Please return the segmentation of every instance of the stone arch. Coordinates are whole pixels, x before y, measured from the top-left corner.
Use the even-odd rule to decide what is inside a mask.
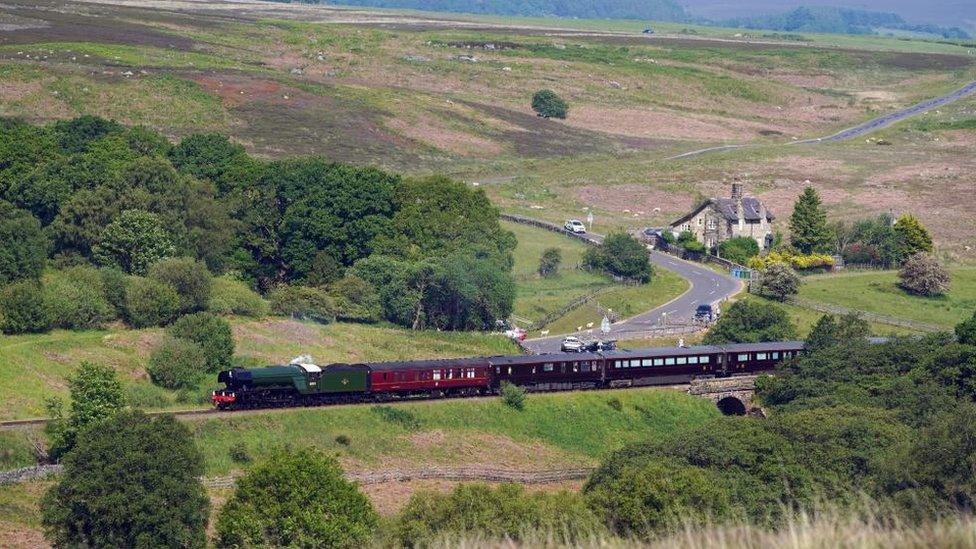
[[[725,396],[717,401],[717,406],[723,415],[745,415],[747,411],[747,406],[739,397],[732,395],[730,396]]]

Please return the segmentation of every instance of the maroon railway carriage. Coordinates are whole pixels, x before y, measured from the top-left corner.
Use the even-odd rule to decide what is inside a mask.
[[[515,356],[493,357],[488,359],[492,369],[492,388],[497,391],[503,381],[523,387],[531,391],[545,391],[598,388],[603,385],[603,357],[597,353],[555,353],[531,356]]]
[[[369,364],[370,372],[370,392],[374,394],[385,394],[401,396],[426,395],[436,396],[484,394],[490,390],[490,366],[486,358],[463,358],[458,359],[400,361]]]
[[[655,385],[687,382],[696,377],[723,375],[726,351],[720,346],[697,346],[695,347],[649,348],[624,351],[604,352],[607,385],[611,387]]]
[[[793,357],[802,352],[805,344],[801,340],[791,342],[779,342],[759,343],[729,344],[723,346],[728,358],[727,373],[733,374],[751,373],[772,370],[779,362]]]

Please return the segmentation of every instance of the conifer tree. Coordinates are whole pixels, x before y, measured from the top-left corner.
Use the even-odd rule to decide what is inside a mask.
[[[811,187],[806,187],[795,204],[789,223],[791,244],[803,254],[818,253],[827,253],[832,251],[833,235],[827,223],[826,213],[822,206],[821,200],[816,190]]]

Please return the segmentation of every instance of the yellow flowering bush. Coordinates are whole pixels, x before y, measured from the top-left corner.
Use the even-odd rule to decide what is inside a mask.
[[[831,267],[835,264],[834,259],[831,255],[821,254],[812,254],[806,255],[773,251],[764,256],[755,256],[749,260],[749,267],[758,270],[764,270],[773,264],[780,263],[788,265],[797,270],[802,270],[823,267]]]

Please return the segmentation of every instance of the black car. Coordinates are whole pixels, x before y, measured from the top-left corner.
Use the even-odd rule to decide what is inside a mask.
[[[720,315],[720,311],[717,305],[707,304],[702,304],[697,307],[694,317],[696,321],[705,322],[712,322],[717,321]]]
[[[593,340],[595,341],[590,341],[584,344],[582,351],[593,352],[616,350],[616,340]]]

